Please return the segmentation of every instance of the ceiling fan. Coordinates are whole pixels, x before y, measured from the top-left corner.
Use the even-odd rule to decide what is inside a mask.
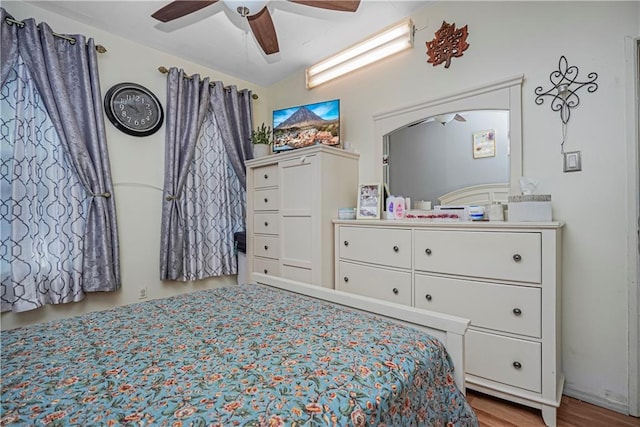
[[[267,6],[268,1],[248,0],[222,0],[230,8],[237,11],[241,16],[246,18],[255,37],[265,54],[269,55],[279,52],[279,48],[277,36],[271,16]],[[168,22],[195,12],[220,0],[205,0],[201,1],[183,0],[175,0],[150,15],[161,22]],[[347,0],[288,0],[291,2],[324,9],[348,12],[354,12],[359,8],[360,0],[351,1]]]
[[[467,122],[464,116],[459,113],[451,113],[447,114],[444,114],[436,116],[411,124],[406,127],[416,126],[424,123],[435,122],[442,123],[440,124],[444,125],[454,120],[462,122]]]

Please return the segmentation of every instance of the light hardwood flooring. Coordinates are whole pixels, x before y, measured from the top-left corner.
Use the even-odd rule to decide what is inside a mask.
[[[545,427],[540,410],[538,410],[499,399],[467,389],[467,399],[478,416],[480,427]],[[557,427],[640,427],[640,418],[628,416],[565,396],[563,396],[562,401],[557,413]]]

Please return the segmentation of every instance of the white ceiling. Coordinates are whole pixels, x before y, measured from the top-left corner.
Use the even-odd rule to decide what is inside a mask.
[[[354,13],[326,10],[279,0],[270,1],[268,5],[278,36],[280,52],[269,56],[264,54],[255,40],[245,20],[220,1],[199,11],[165,24],[151,18],[151,14],[171,1],[103,1],[97,0],[75,1],[27,1],[34,5],[85,24],[116,34],[148,47],[154,48],[261,86],[268,86],[333,54],[345,47],[355,44],[387,26],[399,21],[431,3],[431,1],[396,1],[362,0],[359,9]]]

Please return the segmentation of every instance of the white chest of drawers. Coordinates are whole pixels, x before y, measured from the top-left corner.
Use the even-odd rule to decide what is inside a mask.
[[[498,222],[433,223],[420,221],[343,221],[335,220],[336,288],[342,290],[470,319],[471,325],[466,337],[466,385],[473,389],[540,409],[546,424],[552,426],[556,424],[556,409],[559,405],[564,382],[561,366],[561,237],[562,223],[520,223]]]
[[[336,217],[339,208],[356,206],[358,175],[358,155],[336,148],[319,145],[258,158],[246,162],[247,172],[247,264],[248,280],[253,282],[253,273],[267,274],[332,288],[334,284],[333,226],[332,219]]]

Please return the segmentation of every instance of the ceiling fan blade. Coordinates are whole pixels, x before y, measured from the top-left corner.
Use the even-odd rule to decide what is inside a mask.
[[[264,51],[267,55],[279,52],[279,48],[277,36],[273,22],[268,8],[265,6],[261,11],[253,15],[247,16],[247,20],[256,39]]]
[[[202,1],[182,0],[175,0],[152,14],[152,17],[162,22],[167,22],[187,15],[219,1],[220,0],[206,0]]]
[[[290,0],[291,2],[305,5],[320,8],[338,11],[350,12],[354,12],[359,8],[360,0],[349,1],[345,0]]]

